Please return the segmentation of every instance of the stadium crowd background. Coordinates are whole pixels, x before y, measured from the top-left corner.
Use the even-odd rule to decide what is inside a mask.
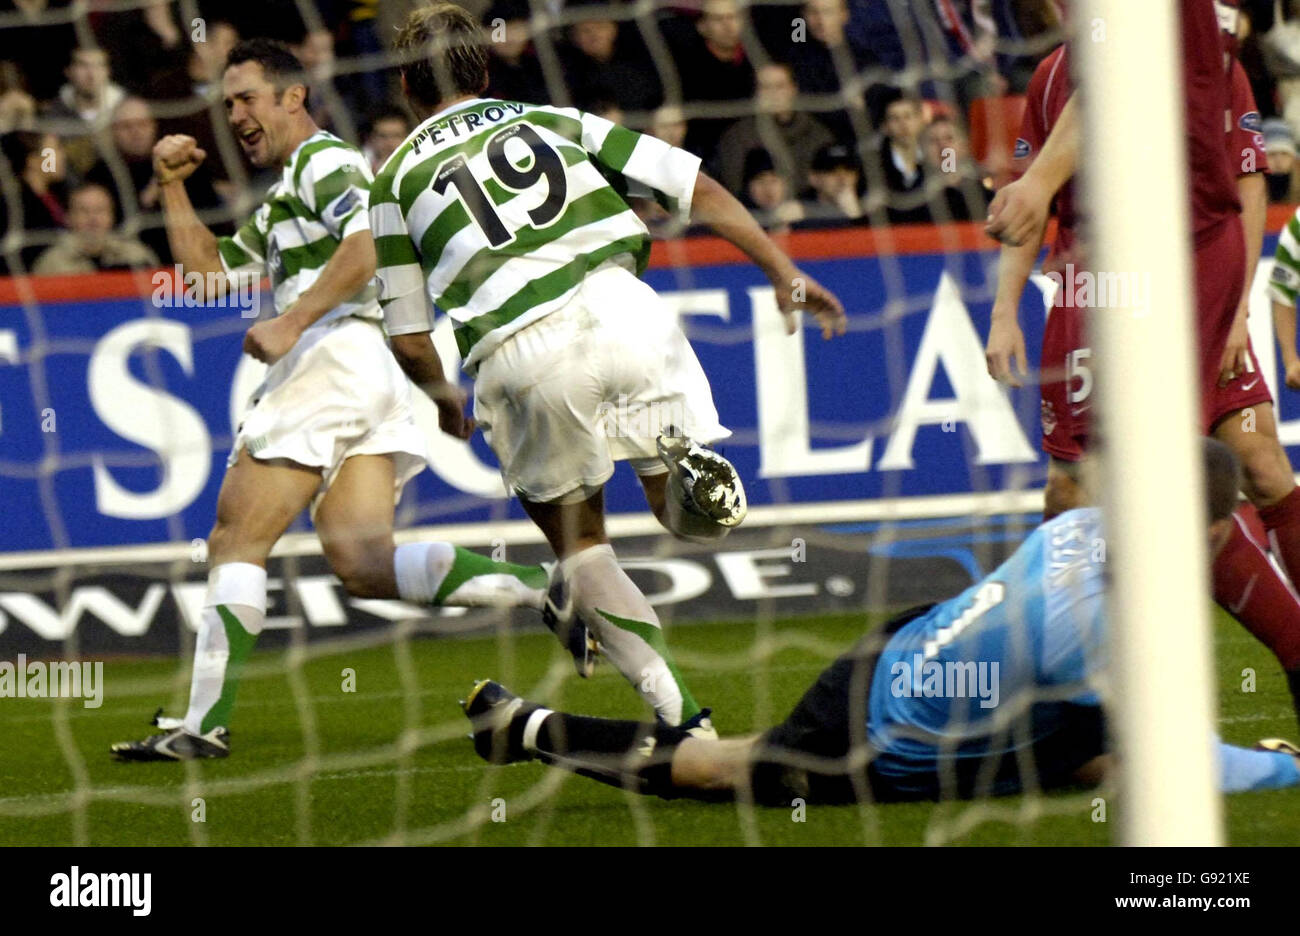
[[[981,218],[996,186],[1006,180],[1029,75],[1062,36],[1057,0],[810,0],[802,4],[744,4],[731,0],[631,4],[536,0],[463,3],[481,18],[491,37],[492,97],[583,108],[688,148],[773,231],[810,226],[949,222]],[[311,108],[319,125],[362,146],[376,169],[413,128],[385,38],[419,0],[0,0],[0,273],[68,274],[171,264],[153,175],[150,150],[161,134],[190,133],[210,155],[187,185],[201,216],[222,234],[257,205],[275,174],[250,173],[225,122],[219,87],[225,56],[237,39],[260,35],[283,40],[303,62],[312,91]],[[1269,190],[1274,202],[1297,198],[1296,131],[1300,129],[1300,0],[1242,0],[1242,58],[1255,92],[1270,160]],[[637,208],[657,237],[683,234],[649,202]]]

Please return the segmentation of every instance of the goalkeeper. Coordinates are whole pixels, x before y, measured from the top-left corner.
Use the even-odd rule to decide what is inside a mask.
[[[1104,556],[1101,513],[1095,507],[1071,510],[1041,525],[999,569],[952,600],[904,614],[863,640],[821,674],[784,723],[755,738],[704,741],[669,727],[557,713],[514,696],[496,682],[479,682],[464,707],[474,726],[474,747],[483,758],[500,763],[537,759],[613,785],[667,798],[725,799],[746,794],[761,804],[785,805],[797,797],[822,804],[1005,795],[1033,785],[1046,789],[1100,781],[1109,763],[1103,709],[1095,683],[1105,667]],[[1267,741],[1254,751],[1219,743],[1220,786],[1226,792],[1300,785],[1300,750],[1284,741]],[[1230,531],[1240,483],[1239,462],[1224,444],[1203,439],[1211,554],[1220,548]],[[992,674],[994,692],[972,692],[976,670]]]

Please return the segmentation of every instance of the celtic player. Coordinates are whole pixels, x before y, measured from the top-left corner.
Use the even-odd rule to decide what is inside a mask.
[[[426,442],[413,421],[408,383],[385,343],[374,287],[375,254],[366,212],[371,175],[362,152],[316,127],[308,113],[301,63],[276,42],[254,39],[233,48],[222,80],[230,125],[253,166],[283,169],[264,202],[233,238],[217,238],[198,220],[183,183],[206,156],[191,137],[169,135],[155,146],[154,160],[171,248],[187,274],[199,272],[204,282],[234,288],[227,276],[270,277],[275,315],[252,326],[245,339],[244,351],[271,365],[242,418],[218,501],[216,522],[209,539],[209,585],[198,635],[188,712],[183,719],[156,720],[163,731],[145,740],[112,745],[112,753],[125,760],[169,760],[228,756],[228,725],[239,671],[265,621],[268,553],[296,516],[309,506],[326,558],[351,595],[369,598],[399,598],[434,605],[542,605],[547,580],[543,568],[495,562],[445,543],[393,544],[394,503],[404,484],[426,465]],[[438,404],[441,428],[459,439],[469,436],[461,398],[445,380],[434,359],[421,386]]]
[[[799,307],[817,316],[826,337],[844,330],[844,312],[835,297],[796,268],[725,189],[701,172],[698,157],[577,110],[487,99],[487,38],[470,15],[452,3],[437,3],[411,13],[395,43],[404,90],[421,123],[378,172],[369,203],[385,319],[397,358],[416,381],[438,366],[429,337],[436,305],[452,319],[465,370],[476,377],[474,415],[499,460],[503,476],[561,560],[554,603],[598,638],[603,653],[649,702],[662,722],[710,734],[712,729],[669,658],[657,614],[615,560],[604,527],[603,488],[619,460],[632,462],[654,514],[674,534],[696,540],[717,539],[744,516],[744,495],[732,465],[702,445],[725,437],[703,371],[671,313],[637,276],[648,258],[649,234],[627,201],[634,195],[650,196],[683,219],[705,222],[749,255],[769,277],[791,333]]]

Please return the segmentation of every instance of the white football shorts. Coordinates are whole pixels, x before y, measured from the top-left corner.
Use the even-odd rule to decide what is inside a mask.
[[[322,483],[312,502],[312,514],[347,458],[357,455],[392,455],[395,468],[395,500],[406,483],[427,465],[427,442],[413,420],[410,385],[387,345],[380,324],[350,316],[307,328],[290,353],[270,367],[244,412],[228,463],[233,465],[243,447],[257,460],[286,459],[322,471]]]
[[[667,471],[657,455],[656,437],[670,429],[707,444],[732,434],[720,424],[708,381],[671,308],[647,285],[623,267],[609,261],[587,276],[565,305],[509,337],[480,363],[475,385],[474,416],[499,461],[506,487],[533,502],[569,501],[594,492],[610,478],[616,461],[629,460],[640,475],[651,475]]]

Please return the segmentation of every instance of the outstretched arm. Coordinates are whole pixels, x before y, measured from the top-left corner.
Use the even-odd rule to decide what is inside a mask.
[[[793,262],[768,236],[741,203],[716,181],[701,170],[697,178],[691,204],[691,219],[709,226],[719,235],[743,251],[766,275],[776,291],[777,303],[786,320],[787,332],[793,334],[797,326],[795,311],[802,308],[812,313],[821,327],[824,339],[845,333],[846,317],[841,303],[830,291],[799,270]]]

